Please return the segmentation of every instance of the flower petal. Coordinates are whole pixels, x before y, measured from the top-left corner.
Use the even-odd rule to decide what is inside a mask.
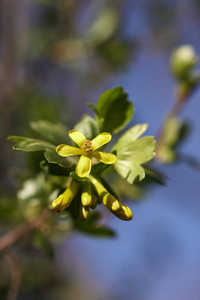
[[[93,151],[94,151],[105,144],[106,144],[110,141],[112,137],[111,134],[107,133],[108,132],[104,132],[95,137],[92,141],[92,145]]]
[[[81,148],[82,148],[83,144],[86,140],[86,139],[83,133],[77,130],[70,130],[68,134],[71,139]]]
[[[107,164],[113,164],[117,161],[117,157],[114,154],[103,152],[96,151],[92,153],[92,156],[104,163]]]
[[[62,144],[58,146],[57,145],[56,151],[59,155],[64,157],[76,155],[81,155],[82,151],[80,148],[73,147],[68,145]]]
[[[89,175],[91,168],[91,159],[90,157],[84,156],[82,155],[80,158],[76,167],[76,173],[79,177],[83,178]]]

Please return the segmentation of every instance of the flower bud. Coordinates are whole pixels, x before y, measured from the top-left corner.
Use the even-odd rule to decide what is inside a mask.
[[[108,193],[103,197],[103,204],[108,207],[111,211],[115,211],[119,209],[120,208],[120,204],[118,200],[112,195]]]
[[[114,211],[112,210],[111,212],[117,217],[122,220],[127,221],[132,220],[132,213],[129,207],[128,207],[124,205],[120,204],[120,208],[119,209]]]
[[[86,206],[89,207],[92,205],[92,200],[91,187],[89,182],[84,182],[83,184],[81,198],[82,205],[86,207]]]
[[[198,57],[194,50],[194,48],[190,45],[184,45],[180,47],[173,52],[170,59],[170,68],[172,73],[177,80],[180,81],[187,79],[189,79],[191,70],[195,67],[198,61]]]
[[[79,209],[79,216],[82,221],[84,221],[88,220],[88,219],[90,215],[90,208],[88,207],[83,206],[81,202],[80,204]]]
[[[79,183],[76,182],[72,180],[70,184],[63,194],[59,195],[59,197],[53,201],[52,205],[53,209],[59,212],[64,209],[68,207],[75,196],[77,192],[79,187]]]

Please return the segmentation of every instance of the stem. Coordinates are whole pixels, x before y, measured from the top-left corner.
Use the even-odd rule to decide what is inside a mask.
[[[4,251],[6,249],[10,247],[17,242],[27,234],[34,229],[38,227],[47,219],[52,215],[52,209],[51,211],[48,207],[43,213],[31,221],[26,222],[18,226],[17,228],[0,238],[0,251]]]

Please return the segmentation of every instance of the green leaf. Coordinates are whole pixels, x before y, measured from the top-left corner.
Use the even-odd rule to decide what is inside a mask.
[[[69,169],[72,171],[73,170],[76,163],[76,161],[74,157],[63,157],[59,155],[56,151],[56,148],[52,148],[54,149],[48,149],[44,154],[45,157],[49,164],[50,163],[57,164],[61,166],[62,167]]]
[[[83,233],[92,235],[100,237],[113,237],[115,236],[115,232],[111,229],[106,226],[101,225],[96,225],[88,220],[84,222],[79,220],[75,220],[74,223],[74,227],[75,229],[80,231]]]
[[[98,176],[102,174],[102,173],[106,171],[111,167],[113,166],[111,165],[105,164],[101,162],[97,163],[93,165],[92,166],[91,173],[95,175],[99,175]]]
[[[86,114],[85,114],[79,122],[75,125],[74,129],[77,130],[81,131],[86,137],[89,140],[91,140],[99,134],[100,132],[98,125],[95,119]]]
[[[54,143],[52,144],[58,145],[64,143],[66,143],[67,139],[68,139],[67,130],[63,124],[57,123],[52,123],[48,121],[44,120],[39,120],[37,121],[31,122],[30,125],[33,130],[38,133],[48,141]]]
[[[97,119],[101,129],[101,131],[106,131],[111,133],[114,132],[114,133],[118,132],[124,128],[129,122],[133,116],[133,103],[127,100],[128,95],[124,92],[122,87],[116,87],[103,93],[99,99],[97,105],[97,110],[98,114]]]
[[[93,103],[87,103],[87,105],[95,114],[99,113],[97,111],[96,105]]]
[[[162,173],[162,172],[156,169],[151,166],[147,165],[144,166],[145,171],[145,175],[146,173],[144,180],[141,182],[145,184],[148,183],[156,183],[164,186],[165,184],[166,186],[166,182],[167,178],[166,175]]]
[[[127,132],[125,132],[122,136],[117,143],[112,149],[117,151],[117,157],[118,159],[114,166],[117,172],[131,184],[136,180],[141,180],[145,177],[145,173],[144,169],[141,165],[147,162],[152,159],[155,155],[154,150],[155,150],[156,142],[153,137],[149,136],[144,137],[137,139],[147,128],[147,124],[139,124],[129,129]]]
[[[17,144],[13,146],[13,149],[17,151],[29,152],[38,151],[43,151],[49,149],[55,149],[55,146],[47,142],[42,140],[34,139],[23,137],[12,136],[8,139],[12,141],[16,141],[18,142]]]
[[[49,163],[45,160],[43,160],[42,162],[41,160],[40,166],[42,169],[43,170],[48,173],[52,175],[63,176],[69,176],[70,172],[74,169],[72,168],[64,168],[54,163]]]
[[[159,143],[157,151],[157,158],[164,163],[172,163],[176,161],[178,157],[177,150],[178,147],[183,140],[187,137],[189,130],[189,126],[188,122],[183,121],[176,117],[172,116],[168,116],[166,119],[162,133],[162,134],[159,140]]]

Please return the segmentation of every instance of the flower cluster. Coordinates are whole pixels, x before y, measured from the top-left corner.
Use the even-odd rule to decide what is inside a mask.
[[[79,178],[86,179],[78,182],[72,179],[68,187],[63,194],[59,195],[57,199],[53,201],[52,208],[58,212],[68,207],[79,191],[81,191],[80,196],[81,195],[78,208],[80,220],[88,220],[90,213],[90,208],[94,209],[98,204],[103,203],[114,215],[123,220],[132,220],[132,212],[127,206],[123,205],[112,195],[108,192],[99,179],[90,174],[93,158],[98,160],[106,164],[113,164],[117,161],[117,157],[114,154],[98,151],[99,148],[108,143],[111,139],[111,135],[105,132],[100,134],[91,141],[86,139],[86,137],[80,131],[72,130],[69,133],[70,138],[79,146],[77,147],[62,144],[57,147],[56,150],[59,155],[65,157],[75,155],[80,155],[80,157],[75,170]]]

